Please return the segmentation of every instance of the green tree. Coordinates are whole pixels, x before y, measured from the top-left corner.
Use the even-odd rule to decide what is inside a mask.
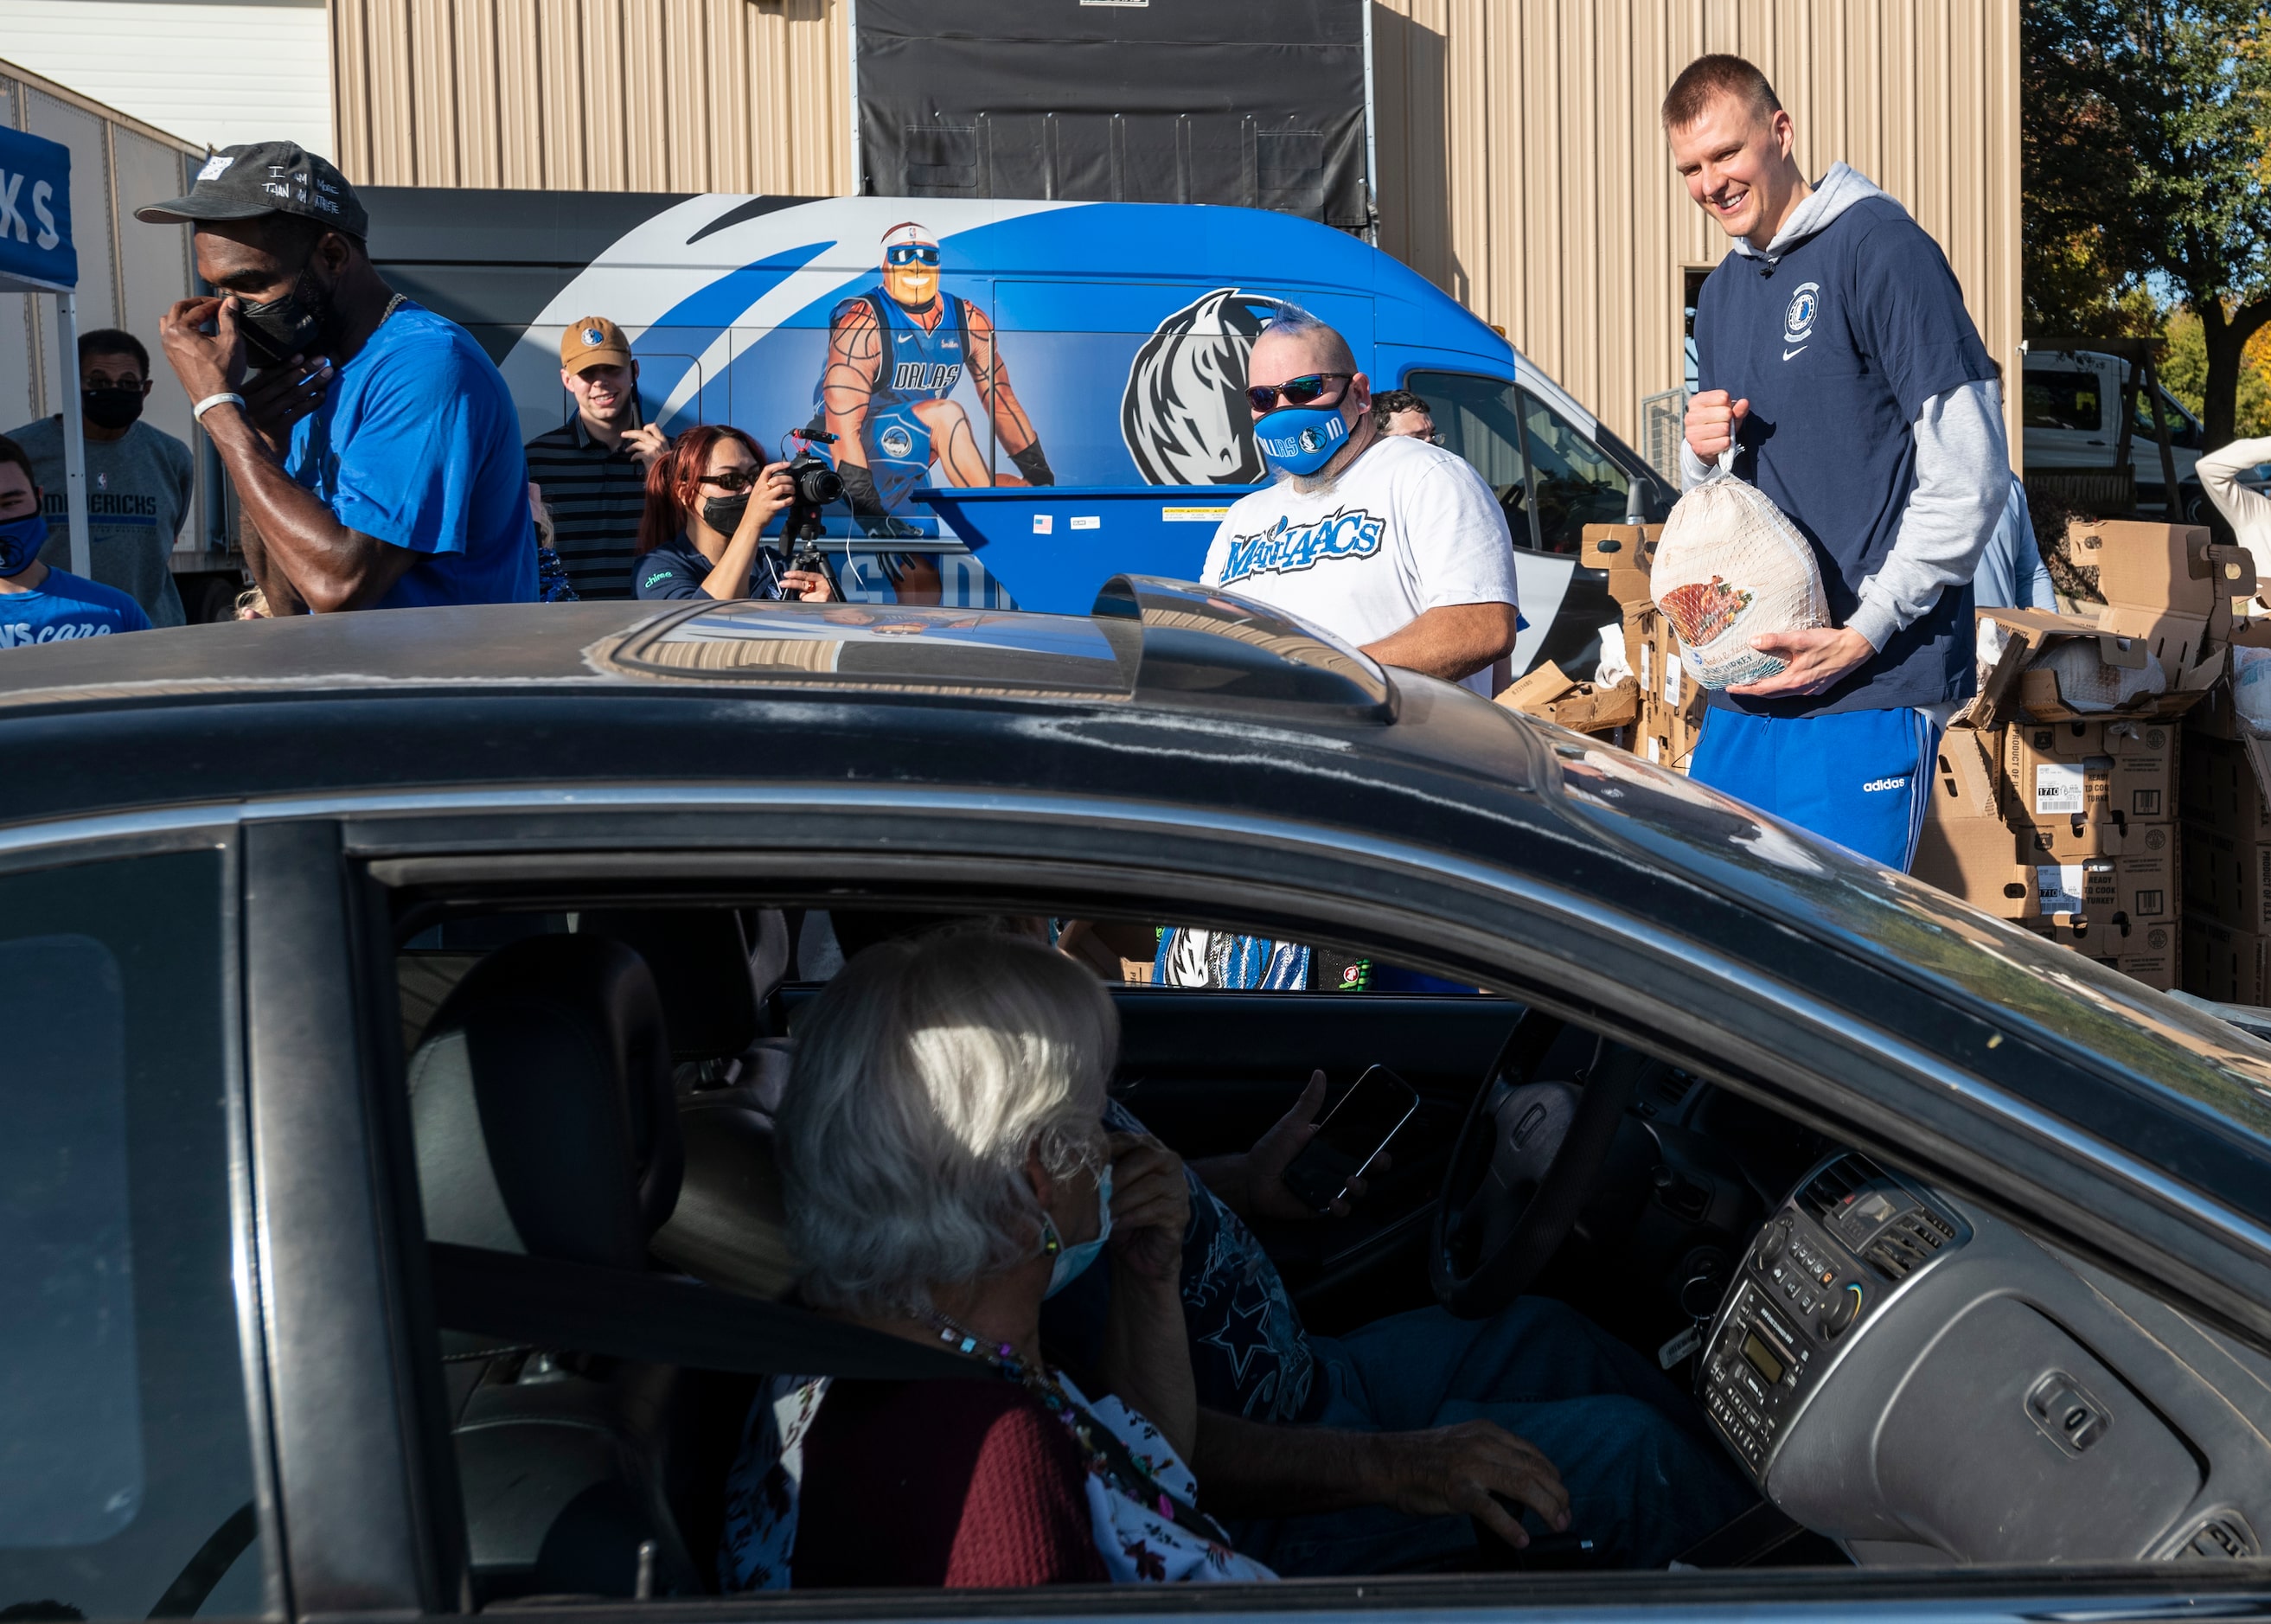
[[[2160,376],[2168,391],[2197,414],[2203,409],[2207,376],[2207,355],[2201,323],[2189,310],[2177,309],[2167,317],[2165,350],[2160,360]],[[2245,438],[2271,435],[2271,325],[2258,331],[2244,349],[2236,401],[2235,432]]]
[[[2271,26],[2256,0],[2024,0],[2022,93],[2023,244],[2029,331],[2099,334],[2134,330],[2121,319],[2122,296],[2165,278],[2201,324],[2203,418],[2211,445],[2233,438],[2245,346],[2271,319],[2271,184],[2267,184],[2265,129],[2271,124]]]

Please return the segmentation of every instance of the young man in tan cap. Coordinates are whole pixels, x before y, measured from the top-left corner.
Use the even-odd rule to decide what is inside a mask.
[[[561,339],[562,384],[577,400],[577,413],[565,425],[532,439],[526,445],[530,480],[539,487],[555,530],[554,544],[577,597],[586,600],[631,598],[630,564],[643,508],[646,469],[667,447],[660,429],[642,421],[637,365],[621,328],[604,317],[587,317],[568,324]]]

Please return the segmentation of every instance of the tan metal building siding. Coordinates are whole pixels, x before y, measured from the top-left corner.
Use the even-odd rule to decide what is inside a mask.
[[[336,160],[351,180],[373,184],[536,189],[838,195],[850,189],[848,43],[841,6],[830,0],[331,0]]]
[[[1381,243],[1491,322],[1626,439],[1641,441],[1641,400],[1680,384],[1683,272],[1717,263],[1724,242],[1673,175],[1655,111],[1670,78],[1693,56],[1715,48],[1746,54],[1766,70],[1798,123],[1800,159],[1815,174],[1842,157],[1905,204],[1947,251],[1992,354],[2014,369],[2019,336],[2018,0],[1377,0],[1373,8]],[[339,162],[353,180],[385,184],[839,195],[852,172],[845,16],[840,0],[331,0]]]
[[[1656,111],[1671,78],[1696,55],[1720,49],[1747,56],[1766,71],[1797,124],[1800,160],[1815,175],[1842,158],[1903,203],[1946,250],[1989,350],[2015,376],[2020,334],[2018,0],[1378,0],[1373,8],[1382,245],[1505,330],[1521,349],[1625,437],[1638,440],[1640,400],[1681,383],[1683,272],[1718,263],[1725,239],[1691,201],[1672,168]]]

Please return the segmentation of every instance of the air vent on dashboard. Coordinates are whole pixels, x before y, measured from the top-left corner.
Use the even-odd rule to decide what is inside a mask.
[[[1897,1216],[1864,1252],[1864,1258],[1888,1279],[1898,1281],[1925,1262],[1956,1234],[1953,1226],[1930,1211],[1918,1208]]]
[[[1858,1155],[1846,1155],[1823,1167],[1801,1192],[1801,1203],[1818,1218],[1826,1222],[1863,1189],[1881,1177],[1875,1166]]]

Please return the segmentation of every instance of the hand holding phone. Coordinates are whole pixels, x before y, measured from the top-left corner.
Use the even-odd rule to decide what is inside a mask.
[[[1282,1181],[1296,1199],[1313,1212],[1329,1214],[1351,1194],[1350,1185],[1378,1164],[1394,1135],[1418,1108],[1416,1091],[1389,1068],[1376,1063],[1366,1070],[1333,1108],[1306,1148],[1284,1168]]]

